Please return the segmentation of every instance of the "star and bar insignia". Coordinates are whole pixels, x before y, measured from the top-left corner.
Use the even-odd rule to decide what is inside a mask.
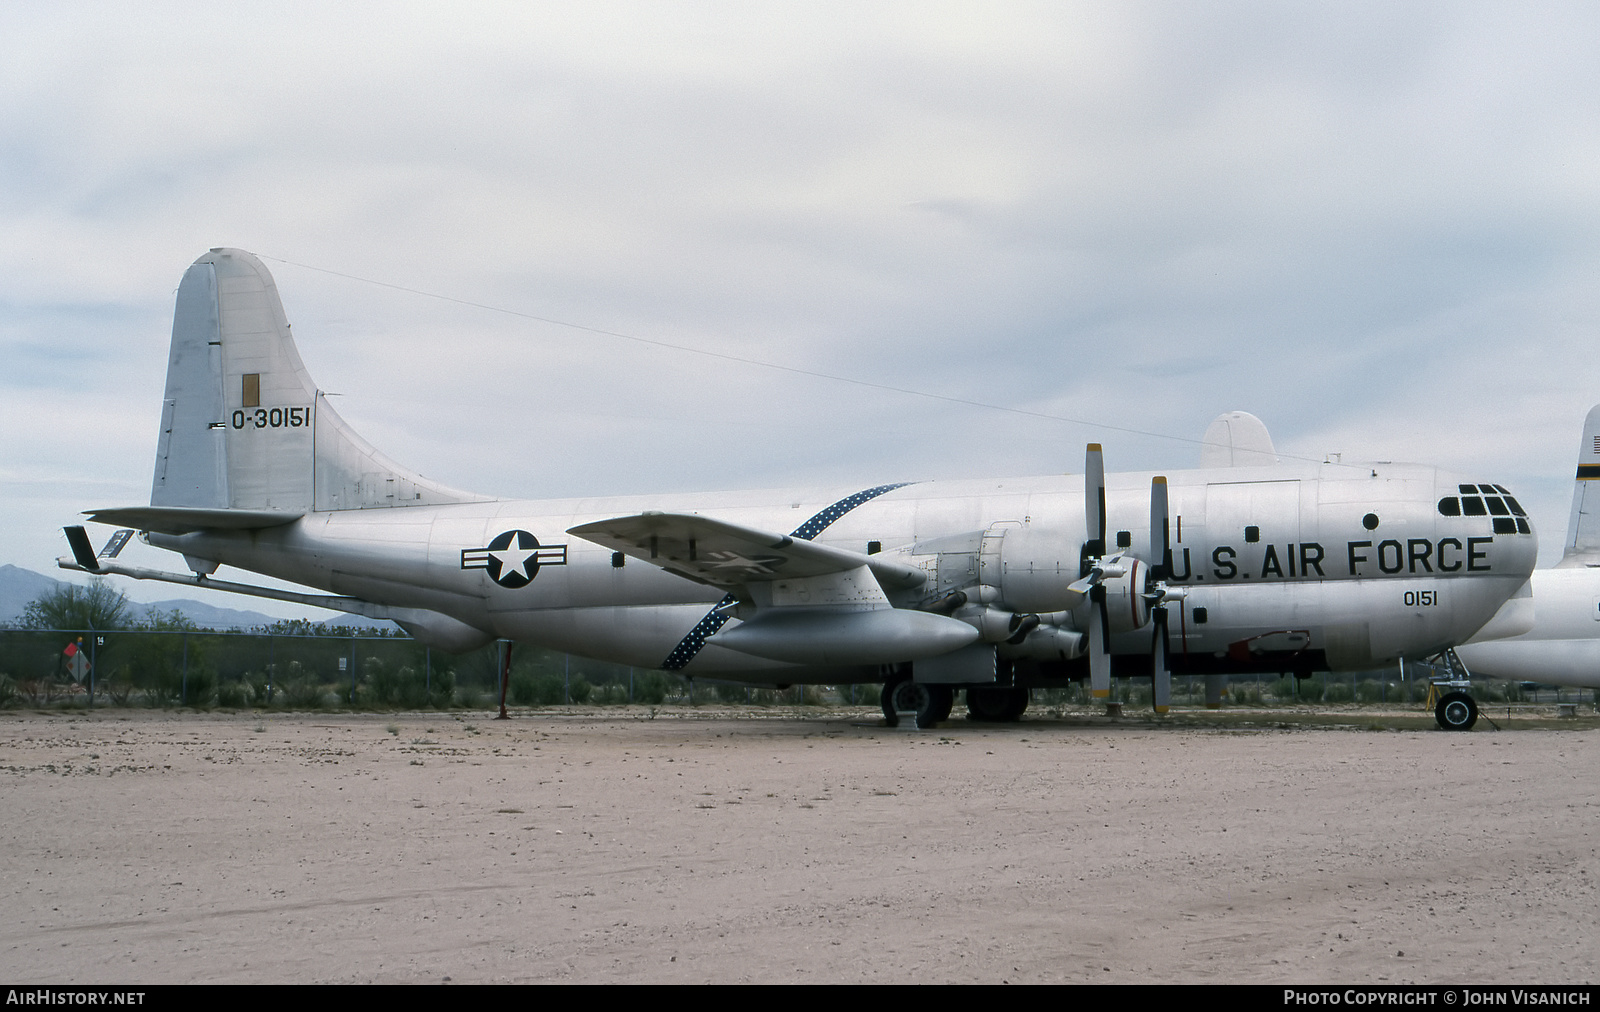
[[[567,560],[567,545],[541,546],[535,535],[523,530],[511,530],[499,534],[485,548],[461,550],[461,566],[463,570],[484,569],[496,584],[509,589],[516,589],[527,585],[536,577],[541,566],[565,565]]]

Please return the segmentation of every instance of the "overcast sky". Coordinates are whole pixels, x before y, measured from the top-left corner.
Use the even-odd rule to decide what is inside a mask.
[[[49,574],[80,509],[148,502],[175,287],[188,263],[214,245],[255,251],[274,272],[307,367],[356,429],[391,456],[446,484],[509,496],[539,497],[1078,471],[1086,440],[1103,441],[1111,470],[1193,467],[1205,424],[1225,409],[1256,413],[1288,454],[1434,462],[1508,484],[1532,510],[1550,562],[1564,533],[1580,422],[1600,396],[1600,8],[1593,4],[1299,3],[294,5],[4,4],[0,19],[0,560]],[[338,276],[342,274],[601,330],[1079,421],[1057,421],[842,383],[656,347]],[[173,587],[128,585],[138,600],[173,596]]]

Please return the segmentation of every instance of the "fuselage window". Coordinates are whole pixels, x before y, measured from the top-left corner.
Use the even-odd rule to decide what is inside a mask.
[[[1491,514],[1495,516],[1509,516],[1510,512],[1507,508],[1503,498],[1491,496],[1485,497],[1485,501]]]
[[[1509,495],[1505,495],[1504,500],[1515,516],[1523,517],[1527,515],[1516,499]]]
[[[1462,497],[1463,514],[1467,516],[1484,516],[1488,514],[1482,498],[1472,497]]]
[[[1439,500],[1438,509],[1441,515],[1454,517],[1461,515],[1460,500],[1456,497],[1446,497]]]

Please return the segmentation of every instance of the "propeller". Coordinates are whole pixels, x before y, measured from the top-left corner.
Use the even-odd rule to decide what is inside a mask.
[[[1167,602],[1183,599],[1183,588],[1169,586],[1172,558],[1167,478],[1159,476],[1152,478],[1150,501],[1150,553],[1153,558],[1149,565],[1123,551],[1106,556],[1106,501],[1103,453],[1101,444],[1089,444],[1086,451],[1085,484],[1086,540],[1082,548],[1081,576],[1068,590],[1089,597],[1091,612],[1087,625],[1091,697],[1097,700],[1109,700],[1112,664],[1109,649],[1113,621],[1108,599],[1108,584],[1119,590],[1116,625],[1124,632],[1152,625],[1153,704],[1157,713],[1166,713],[1170,705],[1170,681]],[[1121,604],[1129,605],[1125,615]]]
[[[1171,551],[1167,480],[1164,476],[1152,477],[1150,504],[1150,547],[1156,560],[1152,567],[1152,592],[1160,592],[1152,607],[1153,640],[1152,647],[1152,700],[1154,711],[1159,714],[1167,713],[1170,707],[1171,683],[1168,661],[1167,610],[1164,603],[1168,592],[1165,583],[1171,572],[1172,555]]]
[[[1071,589],[1079,589],[1079,584],[1085,584],[1091,603],[1088,652],[1089,656],[1091,697],[1097,700],[1109,700],[1111,681],[1111,658],[1109,652],[1109,621],[1106,608],[1104,581],[1108,576],[1121,575],[1120,558],[1109,560],[1105,558],[1106,539],[1105,480],[1103,449],[1099,443],[1089,443],[1086,449],[1085,486],[1086,543],[1083,549],[1082,577]]]

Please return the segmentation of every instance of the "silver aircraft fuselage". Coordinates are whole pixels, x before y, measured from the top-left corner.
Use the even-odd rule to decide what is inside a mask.
[[[881,681],[945,687],[1021,687],[1089,677],[1096,697],[1107,697],[1110,673],[1152,676],[1159,711],[1172,673],[1356,669],[1427,657],[1467,640],[1525,583],[1534,563],[1537,539],[1521,507],[1502,487],[1412,464],[1280,463],[1260,422],[1239,412],[1218,418],[1200,470],[1105,475],[1101,447],[1089,445],[1083,475],[546,501],[508,501],[449,488],[399,466],[349,429],[304,368],[270,272],[248,252],[216,248],[194,262],[179,285],[150,505],[92,510],[93,519],[143,531],[148,543],[181,553],[193,577],[134,569],[95,556],[82,529],[68,529],[79,569],[205,585],[391,617],[427,644],[463,651],[501,637],[633,666],[758,683]],[[220,565],[264,574],[334,594],[320,599],[210,579]]]
[[[1463,478],[1422,465],[1298,465],[1169,473],[1174,533],[1171,582],[1187,592],[1168,623],[1174,672],[1378,667],[1400,657],[1423,658],[1469,638],[1529,578],[1537,548],[1531,533],[1495,534],[1491,516],[1442,516],[1438,501],[1456,494]],[[847,487],[620,498],[487,502],[311,513],[289,525],[248,532],[216,531],[146,537],[162,548],[380,604],[438,612],[498,636],[633,666],[666,667],[693,675],[780,682],[845,680],[852,672],[771,662],[717,645],[714,635],[684,659],[685,641],[725,593],[566,533],[578,525],[648,510],[703,514],[761,530],[792,531],[862,490]],[[928,481],[894,487],[844,512],[813,540],[864,554],[873,549],[928,573],[924,586],[888,595],[897,607],[916,607],[941,593],[983,583],[999,587],[1002,603],[1021,612],[1058,608],[1061,588],[1079,577],[1085,493],[1081,474],[1000,481]],[[1149,553],[1146,519],[1149,472],[1108,475],[1108,531],[1124,533],[1133,555]],[[540,549],[523,564],[530,578],[518,587],[501,586],[479,560],[496,537],[515,530],[531,533]],[[1150,632],[1136,628],[1113,636],[1113,653],[1145,654]]]

